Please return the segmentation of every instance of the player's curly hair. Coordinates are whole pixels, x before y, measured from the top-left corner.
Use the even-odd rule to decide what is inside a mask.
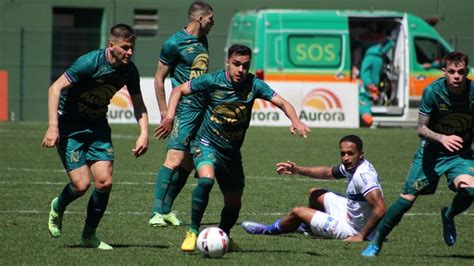
[[[340,139],[339,144],[341,144],[343,142],[347,142],[354,143],[356,146],[358,151],[362,151],[363,149],[363,143],[360,137],[359,137],[355,135],[347,135]]]

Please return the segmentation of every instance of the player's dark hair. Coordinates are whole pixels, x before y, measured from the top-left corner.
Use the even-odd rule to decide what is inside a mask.
[[[239,55],[243,56],[248,55],[251,57],[252,56],[252,52],[250,48],[244,45],[237,44],[233,44],[228,50],[228,56],[226,57],[230,58],[233,55]]]
[[[343,143],[344,142],[350,142],[355,144],[357,148],[358,151],[362,151],[363,149],[363,143],[361,139],[358,136],[354,135],[347,135],[340,139],[339,144]]]
[[[136,37],[134,30],[128,25],[126,24],[118,24],[114,26],[113,26],[110,31],[110,37],[109,35],[110,40],[122,39],[124,40],[131,41],[135,41]]]
[[[188,18],[190,18],[203,14],[210,14],[213,10],[212,6],[206,2],[196,1],[191,4],[188,9]]]
[[[469,60],[468,55],[461,51],[454,51],[445,55],[442,60],[442,66],[445,67],[446,67],[448,63],[453,63],[455,64],[464,63],[467,68],[468,66]]]

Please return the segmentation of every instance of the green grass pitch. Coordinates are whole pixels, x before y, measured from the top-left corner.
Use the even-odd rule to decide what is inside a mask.
[[[474,261],[474,216],[471,209],[456,218],[458,241],[454,247],[447,247],[443,241],[439,209],[449,204],[454,194],[447,189],[446,182],[442,177],[436,195],[421,197],[390,235],[379,257],[369,259],[359,256],[367,243],[348,244],[341,241],[317,238],[296,234],[272,237],[247,235],[240,227],[240,222],[248,219],[269,223],[280,217],[294,206],[307,204],[307,193],[310,187],[323,187],[344,193],[345,181],[318,181],[299,176],[278,176],[275,171],[275,163],[291,159],[301,165],[335,165],[339,163],[338,140],[346,134],[356,134],[363,138],[366,158],[374,164],[381,178],[386,202],[389,206],[398,195],[419,140],[414,129],[313,129],[309,137],[305,139],[290,135],[288,128],[250,127],[242,150],[246,181],[246,185],[239,222],[232,231],[232,237],[243,250],[239,252],[227,254],[222,259],[205,259],[197,253],[183,254],[179,248],[190,220],[190,207],[191,192],[196,182],[192,176],[177,199],[173,208],[184,222],[185,226],[151,229],[147,223],[152,203],[156,170],[163,162],[165,153],[164,142],[153,139],[152,134],[154,126],[150,126],[150,144],[148,153],[137,160],[130,154],[139,128],[135,125],[113,125],[113,139],[116,155],[114,170],[114,184],[107,211],[98,229],[98,236],[115,248],[109,252],[82,248],[78,246],[90,192],[69,206],[65,215],[62,236],[56,240],[50,237],[47,230],[47,222],[50,200],[60,192],[68,180],[55,149],[45,149],[41,147],[41,141],[47,127],[47,123],[1,123],[0,131],[0,265],[33,264],[52,265],[111,264],[210,265],[279,265],[386,264],[405,265],[409,264],[472,265]],[[223,197],[216,184],[213,189],[208,207],[203,219],[203,227],[218,224]]]

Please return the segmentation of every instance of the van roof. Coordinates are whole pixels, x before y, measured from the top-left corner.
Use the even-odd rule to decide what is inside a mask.
[[[277,13],[282,14],[301,13],[330,16],[333,15],[333,16],[356,17],[402,17],[405,13],[401,12],[385,10],[329,10],[307,9],[253,9],[249,10],[243,10],[236,13],[245,16],[257,15],[258,16],[266,14],[275,14]]]

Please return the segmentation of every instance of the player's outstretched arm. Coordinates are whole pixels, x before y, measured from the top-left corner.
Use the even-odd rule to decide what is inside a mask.
[[[330,167],[321,166],[309,167],[299,166],[295,163],[290,161],[276,163],[277,173],[280,174],[292,175],[296,174],[310,177],[316,179],[334,179],[332,172],[332,168]]]
[[[137,120],[140,129],[140,133],[135,144],[135,146],[132,150],[132,154],[136,157],[138,157],[146,153],[148,146],[148,116],[146,107],[143,101],[142,94],[136,95],[131,95],[131,99],[133,104],[135,116]]]
[[[42,146],[48,148],[55,146],[59,140],[58,117],[58,109],[61,91],[66,88],[70,87],[71,84],[64,74],[63,74],[51,85],[48,91],[48,128],[46,132],[42,142]]]
[[[187,95],[191,93],[190,87],[189,86],[189,82],[186,82],[177,87],[172,90],[169,100],[167,113],[165,117],[161,122],[160,126],[155,129],[154,133],[155,137],[159,139],[163,139],[167,137],[170,133],[173,127],[173,123],[177,106],[180,100],[182,95]]]
[[[304,123],[300,121],[293,106],[283,98],[281,96],[277,95],[276,95],[269,101],[281,109],[290,120],[292,124],[290,128],[290,130],[291,134],[295,134],[297,132],[302,137],[306,138],[308,133],[311,131],[309,127]]]
[[[365,225],[363,226],[358,234],[345,239],[345,241],[350,242],[362,242],[375,228],[380,220],[386,212],[386,207],[381,191],[378,189],[374,189],[365,195],[365,200],[366,198],[368,204],[372,207],[372,212]]]

